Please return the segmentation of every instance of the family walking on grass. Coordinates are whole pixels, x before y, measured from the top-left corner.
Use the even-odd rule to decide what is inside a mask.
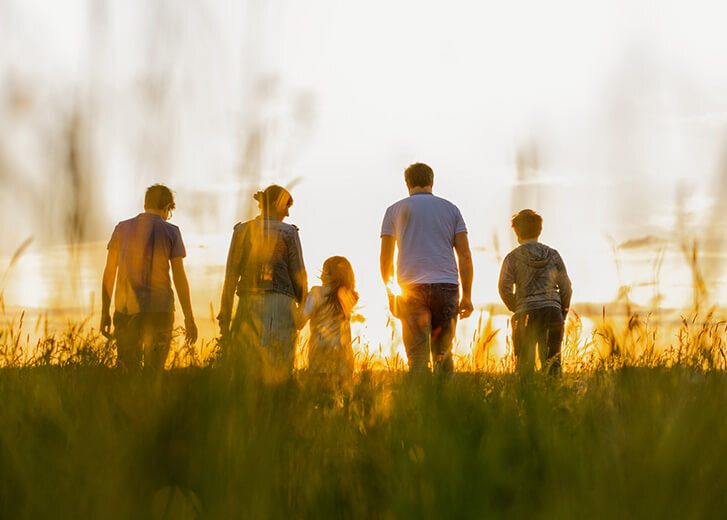
[[[309,322],[308,369],[332,382],[347,382],[353,373],[354,359],[350,321],[358,298],[352,266],[344,256],[334,256],[323,262],[320,285],[309,289],[298,229],[284,222],[294,201],[290,192],[275,184],[254,195],[261,213],[255,218],[235,225],[228,253],[218,321],[226,358],[255,368],[267,382],[283,381],[292,374],[299,331]],[[434,172],[427,164],[414,163],[405,170],[405,181],[410,195],[387,208],[381,228],[380,268],[392,315],[400,320],[410,372],[453,371],[452,346],[458,318],[467,319],[474,310],[472,302],[473,265],[465,222],[456,205],[433,194]],[[174,319],[173,281],[185,319],[186,341],[196,342],[197,332],[183,260],[186,252],[179,228],[168,222],[175,207],[174,196],[168,187],[158,184],[147,188],[143,213],[119,223],[111,235],[103,278],[101,332],[116,339],[119,365],[131,370],[143,367],[163,369],[171,344]],[[572,292],[565,265],[557,251],[537,241],[542,229],[542,217],[527,208],[512,217],[512,226],[520,245],[506,256],[500,273],[499,293],[512,315],[512,345],[518,370],[533,371],[537,352],[542,367],[552,374],[560,373],[561,343]],[[115,288],[114,315],[110,310]],[[394,290],[395,279],[402,293]]]

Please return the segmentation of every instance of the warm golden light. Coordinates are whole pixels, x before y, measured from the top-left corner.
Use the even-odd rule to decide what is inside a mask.
[[[362,320],[353,324],[361,345],[385,352],[401,337],[379,275],[380,226],[386,207],[407,195],[402,168],[416,160],[431,162],[435,172],[435,194],[453,201],[462,212],[474,254],[473,302],[478,309],[492,308],[493,327],[499,331],[488,352],[505,355],[509,313],[501,305],[496,286],[502,259],[515,245],[508,216],[527,206],[544,215],[543,241],[560,251],[574,285],[573,307],[582,317],[584,338],[603,320],[601,310],[620,319],[626,307],[664,319],[693,304],[693,280],[704,278],[709,305],[723,306],[727,298],[726,251],[720,202],[725,196],[724,129],[714,122],[724,115],[721,17],[690,18],[674,7],[660,11],[659,38],[652,38],[653,21],[639,1],[612,11],[607,1],[582,6],[532,3],[531,23],[520,18],[520,8],[507,3],[462,5],[466,16],[446,24],[448,6],[407,1],[386,5],[388,21],[371,41],[367,31],[379,21],[378,9],[365,9],[331,26],[329,3],[278,3],[290,21],[303,16],[311,23],[282,26],[263,8],[243,17],[244,5],[201,2],[201,18],[162,8],[160,18],[183,16],[189,33],[162,35],[153,54],[160,59],[147,67],[135,42],[140,28],[134,21],[146,11],[144,1],[123,4],[132,17],[108,11],[109,39],[94,43],[95,33],[81,37],[92,13],[84,2],[50,8],[32,0],[11,5],[12,19],[32,19],[48,33],[33,58],[11,61],[14,78],[1,86],[9,123],[0,154],[4,159],[4,232],[0,252],[0,276],[17,245],[34,236],[33,245],[8,273],[0,293],[8,314],[50,315],[52,328],[97,313],[105,248],[115,224],[140,212],[144,189],[156,181],[170,185],[178,202],[171,222],[180,227],[187,249],[186,265],[202,338],[213,339],[232,225],[255,214],[251,193],[273,182],[289,188],[295,200],[286,221],[299,227],[309,282],[313,285],[325,259],[336,254],[348,257],[355,271]],[[57,84],[88,93],[95,109],[80,109],[65,121],[69,107],[45,99],[42,93]],[[399,26],[413,15],[439,37],[402,41]],[[457,354],[467,354],[477,329],[475,320],[459,320]],[[28,26],[16,23],[1,35],[8,42],[24,41]],[[683,246],[702,239],[699,264],[690,261]],[[118,99],[115,87],[142,86],[140,93]],[[107,54],[119,57],[113,70],[95,62]],[[384,286],[390,297],[403,296],[395,279]],[[209,19],[219,30],[206,33],[195,25]],[[276,45],[259,44],[255,26]],[[564,11],[579,17],[580,24],[565,23]],[[159,85],[165,85],[165,104],[157,103]],[[172,71],[156,65],[167,62],[180,64]],[[547,89],[532,81],[547,77]],[[45,118],[63,123],[45,128]]]
[[[400,287],[395,279],[391,279],[386,285],[387,291],[391,294],[397,297],[398,297],[402,296],[403,292],[401,287]]]

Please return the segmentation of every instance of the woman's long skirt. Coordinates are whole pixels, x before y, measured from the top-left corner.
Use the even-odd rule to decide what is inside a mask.
[[[242,358],[255,365],[264,381],[272,383],[281,382],[289,378],[293,371],[298,334],[295,317],[297,307],[293,298],[283,294],[271,292],[245,294],[240,298],[232,330],[236,345],[241,350]]]

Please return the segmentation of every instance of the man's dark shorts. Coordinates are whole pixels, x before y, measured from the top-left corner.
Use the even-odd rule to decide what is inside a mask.
[[[421,284],[407,287],[402,296],[398,298],[398,316],[402,322],[403,339],[407,354],[409,367],[412,372],[429,369],[430,352],[434,366],[445,371],[453,371],[453,364],[451,350],[456,327],[459,304],[459,286],[454,284]]]
[[[118,360],[119,365],[130,370],[140,369],[142,365],[142,353],[145,367],[157,370],[163,369],[171,345],[174,321],[174,312],[143,312],[130,315],[115,312],[113,317],[114,325],[114,334],[116,339]]]

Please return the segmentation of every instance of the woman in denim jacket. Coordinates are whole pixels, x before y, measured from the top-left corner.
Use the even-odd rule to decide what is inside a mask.
[[[272,382],[286,379],[292,371],[298,332],[296,324],[297,307],[305,298],[307,291],[307,278],[298,231],[297,227],[282,222],[289,214],[289,209],[294,200],[288,191],[278,185],[272,185],[253,196],[260,206],[260,215],[249,221],[237,224],[234,228],[226,265],[226,272],[218,320],[223,338],[233,339],[234,351],[229,354],[242,354],[257,353],[253,358],[261,364],[262,376]],[[239,297],[234,319],[231,319],[235,292]]]

